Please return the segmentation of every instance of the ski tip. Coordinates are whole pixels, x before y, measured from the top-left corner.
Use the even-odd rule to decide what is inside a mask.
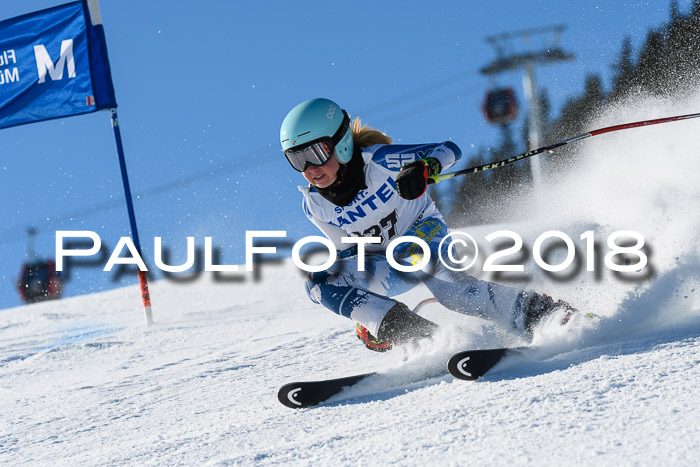
[[[513,351],[518,350],[513,348],[498,348],[492,349],[474,350],[459,352],[453,355],[447,362],[447,368],[450,374],[456,378],[469,381],[474,381],[481,377],[502,360],[504,356]]]
[[[277,395],[279,402],[285,406],[294,409],[305,408],[309,406],[303,399],[299,397],[302,387],[300,384],[294,383],[290,383],[281,387]]]
[[[471,361],[472,357],[468,355],[466,356],[458,357],[454,356],[447,361],[447,371],[453,376],[459,379],[470,381],[476,381],[481,375],[477,374],[471,367],[473,363]]]
[[[370,376],[376,373],[365,373],[340,378],[325,380],[301,382],[295,382],[286,384],[280,388],[277,395],[279,402],[288,407],[294,409],[305,408],[315,406],[320,404],[349,387]]]

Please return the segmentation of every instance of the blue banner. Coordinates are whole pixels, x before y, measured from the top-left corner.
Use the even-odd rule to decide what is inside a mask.
[[[107,54],[104,33],[95,1],[82,0],[13,18],[0,22],[0,128],[87,113],[102,109],[116,107],[116,103]]]

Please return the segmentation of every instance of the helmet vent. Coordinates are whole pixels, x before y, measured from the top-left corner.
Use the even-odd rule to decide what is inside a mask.
[[[296,136],[299,137],[300,137],[307,134],[311,133],[311,131],[307,131],[303,133],[302,133]]]

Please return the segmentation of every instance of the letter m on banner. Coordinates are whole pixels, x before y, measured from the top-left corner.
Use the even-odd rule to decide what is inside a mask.
[[[76,78],[75,67],[75,63],[73,53],[73,39],[62,40],[59,59],[55,66],[44,45],[35,45],[34,50],[37,67],[37,71],[39,78],[38,83],[45,83],[47,71],[53,81],[62,79],[64,68],[67,62],[68,74],[68,78]]]
[[[83,0],[16,17],[0,22],[0,128],[86,113],[117,107],[107,55],[104,34],[96,2]]]

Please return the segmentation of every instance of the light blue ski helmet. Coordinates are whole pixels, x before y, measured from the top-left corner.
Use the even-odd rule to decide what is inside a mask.
[[[301,103],[294,107],[283,120],[280,131],[280,140],[283,152],[291,149],[302,148],[312,142],[327,140],[334,146],[337,159],[342,163],[346,163],[351,160],[353,153],[353,139],[350,127],[350,118],[345,110],[333,101],[323,98],[314,98]]]

